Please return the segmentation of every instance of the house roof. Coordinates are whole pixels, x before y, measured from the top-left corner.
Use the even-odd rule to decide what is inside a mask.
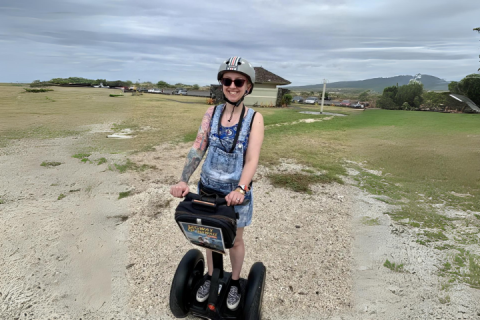
[[[254,67],[256,76],[256,80],[255,83],[262,84],[269,83],[267,84],[286,85],[291,84],[291,82],[267,70],[262,67]]]

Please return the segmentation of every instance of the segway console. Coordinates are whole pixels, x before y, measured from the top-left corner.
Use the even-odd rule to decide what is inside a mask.
[[[236,221],[238,217],[234,210],[233,206],[227,206],[225,199],[220,197],[208,198],[190,192],[185,199],[178,206],[175,213],[175,220],[186,237],[192,244],[213,250],[212,251],[214,269],[210,284],[210,293],[208,299],[203,302],[197,302],[196,297],[197,290],[204,282],[207,276],[205,272],[205,260],[201,251],[197,249],[192,249],[187,252],[178,266],[173,279],[170,294],[170,308],[175,317],[183,318],[190,314],[206,319],[260,319],[262,300],[266,274],[266,269],[262,262],[256,262],[251,268],[247,279],[240,279],[241,300],[239,307],[235,310],[227,309],[226,302],[232,274],[223,270],[223,254],[234,245],[236,234]]]

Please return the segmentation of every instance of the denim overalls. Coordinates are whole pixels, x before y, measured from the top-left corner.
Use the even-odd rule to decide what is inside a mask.
[[[202,168],[200,178],[201,184],[207,188],[212,189],[220,193],[228,194],[236,188],[239,182],[242,173],[244,162],[244,156],[248,143],[248,138],[252,120],[255,112],[249,108],[243,122],[236,146],[231,154],[229,152],[233,143],[234,137],[221,139],[218,132],[218,126],[222,112],[225,106],[220,104],[215,110],[211,120],[209,138],[209,144],[207,156]],[[248,200],[247,204],[243,205],[234,206],[235,211],[239,213],[239,218],[237,221],[237,227],[244,227],[250,225],[252,220],[253,206],[253,198],[252,189],[245,194],[245,200]]]

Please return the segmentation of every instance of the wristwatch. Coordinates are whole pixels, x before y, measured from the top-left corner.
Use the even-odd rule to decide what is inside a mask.
[[[248,190],[248,187],[245,185],[238,185],[236,188],[236,190],[245,195]]]

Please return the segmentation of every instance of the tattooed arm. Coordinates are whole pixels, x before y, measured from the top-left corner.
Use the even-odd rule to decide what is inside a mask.
[[[171,187],[171,193],[173,196],[180,197],[185,196],[188,192],[188,182],[191,176],[198,166],[200,162],[205,154],[208,144],[208,137],[210,129],[210,123],[213,113],[214,107],[210,107],[206,112],[203,118],[194,143],[187,156],[182,174],[179,183]]]

